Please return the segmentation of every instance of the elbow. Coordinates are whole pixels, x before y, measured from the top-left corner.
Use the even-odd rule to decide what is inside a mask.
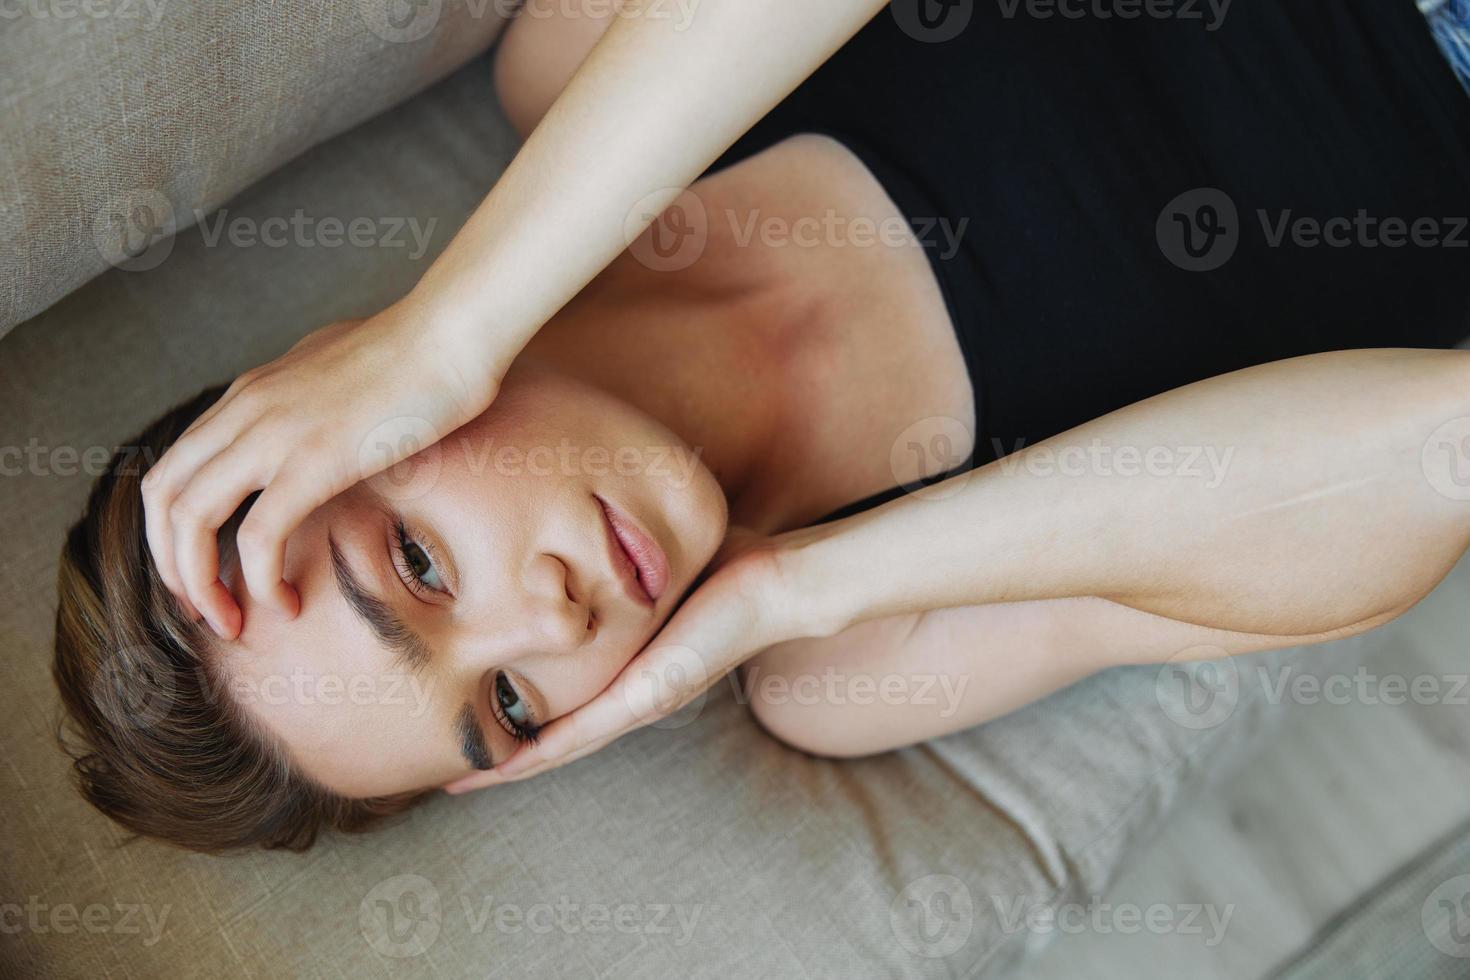
[[[820,705],[809,705],[786,701],[775,701],[756,696],[749,705],[754,720],[766,733],[786,747],[813,757],[840,760],[859,758],[876,754],[876,750],[864,745],[832,717],[832,712],[823,710]]]

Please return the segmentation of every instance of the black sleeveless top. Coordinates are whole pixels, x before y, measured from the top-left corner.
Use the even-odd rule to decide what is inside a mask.
[[[1340,348],[1454,346],[1470,329],[1470,104],[1411,0],[1236,0],[1218,20],[1206,0],[1175,0],[1165,8],[1203,18],[1119,16],[1113,0],[953,0],[896,0],[714,164],[721,169],[800,132],[835,137],[861,159],[909,219],[939,282],[974,388],[978,430],[974,455],[936,480],[990,461],[1125,405],[1187,383],[1268,361]],[[875,506],[912,488],[896,487],[823,518],[828,521]],[[1032,16],[1046,10],[1085,11],[1086,17]],[[1124,2],[1125,14],[1150,8]]]

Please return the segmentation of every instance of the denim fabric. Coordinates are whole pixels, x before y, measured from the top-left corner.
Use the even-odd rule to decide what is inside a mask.
[[[1462,84],[1470,93],[1470,0],[1418,0],[1419,7],[1428,19],[1432,33]]]

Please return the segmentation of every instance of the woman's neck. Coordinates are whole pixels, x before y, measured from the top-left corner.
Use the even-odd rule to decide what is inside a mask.
[[[903,474],[894,454],[918,423],[946,420],[974,431],[974,406],[968,375],[939,289],[920,247],[845,247],[842,242],[780,247],[734,234],[742,217],[795,224],[815,213],[890,222],[904,220],[883,189],[852,153],[825,137],[796,137],[694,185],[709,218],[709,239],[698,262],[678,272],[654,271],[626,251],[541,331],[527,350],[639,406],[699,450],[727,495],[732,523],[766,533],[804,526],[853,501],[938,469],[928,460],[923,474]]]
[[[805,433],[819,407],[811,403],[813,369],[821,359],[823,303],[810,290],[781,276],[744,274],[741,278],[679,277],[643,269],[626,254],[561,312],[534,339],[526,352],[618,396],[662,422],[699,453],[726,493],[732,523],[773,532],[821,506],[822,489],[794,480]]]

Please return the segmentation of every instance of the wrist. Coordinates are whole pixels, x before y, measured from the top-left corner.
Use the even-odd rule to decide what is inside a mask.
[[[852,576],[844,574],[844,565],[832,557],[833,543],[840,533],[833,524],[804,528],[781,536],[774,542],[771,607],[777,610],[776,623],[777,641],[830,637],[863,620],[861,597]]]
[[[495,349],[496,332],[473,320],[457,305],[421,285],[393,304],[385,314],[405,330],[413,347],[426,352],[445,376],[440,380],[454,389],[467,408],[479,411],[492,402],[516,352],[503,352]]]

